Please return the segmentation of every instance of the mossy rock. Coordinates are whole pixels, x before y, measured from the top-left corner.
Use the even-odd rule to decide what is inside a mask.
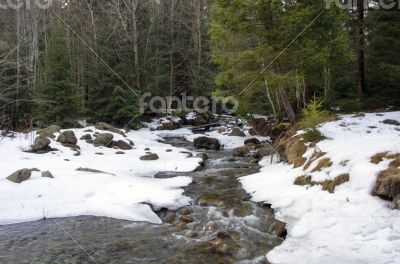
[[[400,195],[400,170],[399,168],[395,168],[391,167],[393,168],[388,168],[388,169],[379,173],[375,186],[373,190],[373,195],[379,196],[384,198],[387,199],[393,199],[399,195]]]
[[[315,172],[323,170],[323,169],[331,167],[333,164],[333,163],[329,158],[325,158],[321,160],[320,160],[316,167],[310,172]]]

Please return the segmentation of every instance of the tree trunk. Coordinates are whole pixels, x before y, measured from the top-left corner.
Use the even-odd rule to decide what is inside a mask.
[[[358,92],[359,96],[360,96],[364,95],[366,91],[365,88],[365,51],[364,53],[365,45],[364,24],[364,1],[362,0],[357,0],[357,10],[358,18],[357,22],[358,30],[358,57],[357,61],[358,66],[357,67],[358,71],[357,75],[358,83]]]
[[[268,83],[266,78],[264,78],[264,82],[266,90],[267,96],[268,99],[270,104],[275,118],[277,118],[277,114],[276,110],[275,105],[272,99],[268,85]]]
[[[289,96],[287,90],[285,89],[280,89],[280,93],[282,102],[288,117],[291,124],[294,124],[296,121],[296,115],[294,110],[290,102]]]

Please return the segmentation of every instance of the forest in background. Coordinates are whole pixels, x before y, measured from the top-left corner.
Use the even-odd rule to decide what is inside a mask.
[[[4,129],[29,129],[36,124],[45,125],[56,123],[65,126],[75,126],[77,119],[84,118],[91,122],[104,121],[122,127],[138,114],[140,95],[149,91],[155,96],[179,96],[183,93],[193,96],[236,96],[240,101],[240,113],[272,114],[279,118],[288,117],[292,122],[311,99],[316,97],[323,100],[325,108],[346,111],[383,108],[400,106],[399,84],[400,80],[400,12],[398,4],[389,10],[375,7],[357,8],[364,2],[359,0],[352,9],[340,9],[334,3],[328,9],[324,0],[281,1],[267,0],[123,0],[98,1],[58,0],[47,9],[40,9],[34,5],[29,8],[0,10],[0,126]]]

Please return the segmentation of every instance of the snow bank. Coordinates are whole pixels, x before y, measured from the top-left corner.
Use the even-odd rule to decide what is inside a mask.
[[[371,195],[371,190],[378,172],[387,168],[389,161],[377,165],[370,163],[370,158],[377,153],[386,151],[400,153],[400,132],[396,126],[383,124],[382,121],[386,119],[400,120],[400,112],[378,114],[370,113],[363,117],[342,116],[341,120],[327,123],[318,128],[328,139],[317,144],[322,151],[327,153],[323,158],[329,157],[333,161],[333,166],[314,173],[280,163],[269,164],[269,159],[264,159],[261,163],[264,167],[260,173],[240,178],[241,182],[246,191],[252,195],[252,199],[257,202],[266,201],[275,208],[277,218],[287,223],[288,235],[283,244],[270,252],[267,256],[271,263],[345,263],[399,263],[400,257],[400,211],[389,209],[389,203]],[[326,179],[331,179],[343,173],[350,173],[350,181],[337,187],[334,194],[323,191],[320,186],[308,187],[297,186],[293,184],[296,177],[304,175],[311,175],[314,180],[320,181]],[[313,151],[306,152],[305,157],[310,157]],[[317,160],[310,168],[315,167]]]
[[[182,187],[191,183],[191,177],[179,177],[171,179],[157,179],[153,176],[160,171],[169,171],[190,172],[197,168],[201,160],[197,158],[187,158],[186,154],[178,153],[183,150],[158,142],[163,139],[147,129],[127,133],[127,138],[114,133],[114,140],[121,140],[131,139],[135,144],[134,149],[125,151],[125,155],[114,154],[120,150],[108,148],[98,148],[81,140],[77,143],[81,148],[81,156],[73,156],[76,152],[52,140],[51,147],[60,150],[41,155],[23,152],[28,149],[35,139],[35,133],[27,134],[17,134],[15,138],[3,138],[0,142],[0,165],[2,169],[0,173],[0,224],[7,224],[37,220],[42,218],[67,217],[86,215],[102,216],[133,221],[146,221],[154,223],[162,222],[146,203],[150,203],[157,207],[177,208],[188,204],[190,199],[184,196]],[[31,177],[28,181],[18,184],[9,181],[5,178],[17,170],[24,168],[36,168],[42,171],[50,171],[55,179],[42,178],[40,172],[33,172]],[[156,161],[141,161],[140,157],[146,154],[146,147],[152,152],[157,153],[160,159]],[[106,132],[91,127],[83,129],[73,129],[78,139],[85,134],[84,129],[89,129],[102,133]],[[103,174],[75,171],[79,167],[96,169],[110,174]],[[172,148],[172,152],[165,151]]]

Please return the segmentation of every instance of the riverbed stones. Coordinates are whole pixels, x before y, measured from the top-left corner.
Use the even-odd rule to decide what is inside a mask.
[[[56,125],[52,125],[50,126],[45,128],[37,131],[37,134],[44,137],[55,138],[55,135],[53,134],[60,132],[61,128],[60,126]]]
[[[241,146],[243,147],[239,147],[233,150],[232,154],[235,156],[239,157],[243,157],[247,156],[250,152],[249,148],[246,146]]]
[[[383,124],[391,125],[400,126],[400,122],[399,121],[390,119],[387,119],[383,121]]]
[[[244,141],[244,145],[260,145],[261,142],[256,138],[251,138],[249,139],[248,139]]]
[[[98,134],[97,134],[93,143],[96,146],[109,146],[113,140],[114,137],[113,134],[109,133],[100,133]]]
[[[107,131],[120,134],[124,136],[126,135],[119,129],[111,125],[104,122],[100,122],[95,125],[95,126],[96,129],[100,130]]]
[[[145,161],[152,161],[157,160],[159,159],[158,155],[154,153],[150,153],[150,154],[145,155],[141,157],[140,156],[140,160]]]
[[[180,124],[174,121],[170,120],[166,121],[165,121],[158,126],[156,130],[175,130],[180,128],[181,127]]]
[[[92,140],[92,136],[90,134],[86,134],[84,135],[79,139],[82,140],[87,141],[88,140]]]
[[[64,144],[69,144],[76,145],[78,141],[76,137],[74,132],[70,130],[69,130],[61,133],[58,138],[57,141]]]
[[[194,140],[194,146],[199,149],[218,150],[221,148],[220,142],[215,138],[203,137],[199,137]]]
[[[36,138],[32,147],[33,152],[40,153],[45,153],[52,150],[51,149],[50,146],[49,148],[51,141],[46,137],[40,136]]]
[[[118,140],[115,145],[116,145],[116,147],[122,150],[131,150],[132,148],[132,146],[128,143],[122,140]]]
[[[31,170],[29,169],[22,169],[15,172],[9,176],[8,175],[7,180],[12,181],[10,182],[18,183],[18,184],[23,182],[27,180],[31,177]]]
[[[244,132],[238,128],[234,128],[229,135],[229,136],[244,137],[246,136]]]

